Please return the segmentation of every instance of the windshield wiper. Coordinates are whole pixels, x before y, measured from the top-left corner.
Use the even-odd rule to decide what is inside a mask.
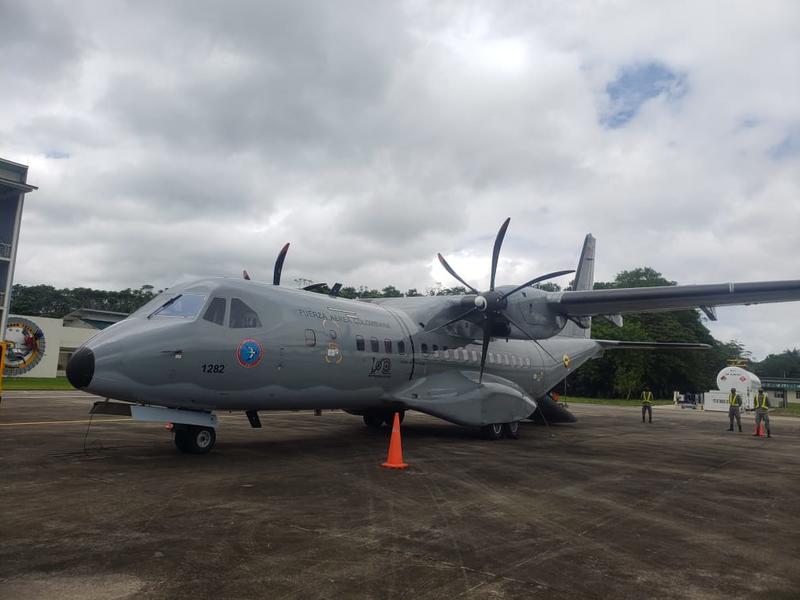
[[[147,318],[148,319],[155,315],[159,312],[168,307],[178,300],[178,299],[182,297],[182,293],[177,295],[166,302],[161,306],[151,313]]]

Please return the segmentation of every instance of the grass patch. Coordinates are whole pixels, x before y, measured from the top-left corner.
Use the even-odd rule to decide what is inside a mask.
[[[578,404],[586,404],[605,405],[622,406],[637,407],[641,406],[639,399],[627,399],[575,397],[561,396],[560,400],[565,401],[569,404],[575,403]],[[673,400],[659,400],[654,400],[654,405],[669,405],[673,404]]]
[[[787,408],[778,408],[770,413],[776,416],[783,416],[800,417],[800,403],[790,403]]]
[[[2,389],[7,391],[16,390],[73,390],[75,389],[69,382],[66,377],[47,378],[23,377],[4,377],[2,381]]]

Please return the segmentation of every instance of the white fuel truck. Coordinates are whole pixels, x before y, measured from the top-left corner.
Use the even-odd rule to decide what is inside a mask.
[[[735,388],[737,392],[742,398],[743,406],[746,410],[752,410],[754,406],[754,399],[761,383],[758,376],[740,367],[729,366],[722,369],[717,376],[717,390],[708,391],[704,395],[704,410],[728,411],[729,405],[729,396],[731,388]]]

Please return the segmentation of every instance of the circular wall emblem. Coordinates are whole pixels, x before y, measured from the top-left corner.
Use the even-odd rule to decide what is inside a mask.
[[[256,366],[261,360],[263,357],[263,349],[260,343],[252,338],[249,338],[242,341],[239,345],[237,351],[237,359],[240,365],[244,367],[249,368]]]
[[[567,368],[569,368],[571,361],[570,357],[566,354],[564,354],[562,359],[563,361],[564,366]]]
[[[38,325],[28,319],[17,317],[8,320],[6,332],[6,339],[8,343],[5,359],[4,375],[13,376],[24,374],[36,366],[44,355],[46,345],[44,335]]]

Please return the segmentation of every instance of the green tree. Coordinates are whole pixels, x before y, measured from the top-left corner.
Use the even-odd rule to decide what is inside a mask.
[[[765,359],[758,363],[752,365],[753,371],[760,377],[793,378],[800,378],[800,351],[796,348],[791,350],[786,350],[779,354],[770,354]]]

